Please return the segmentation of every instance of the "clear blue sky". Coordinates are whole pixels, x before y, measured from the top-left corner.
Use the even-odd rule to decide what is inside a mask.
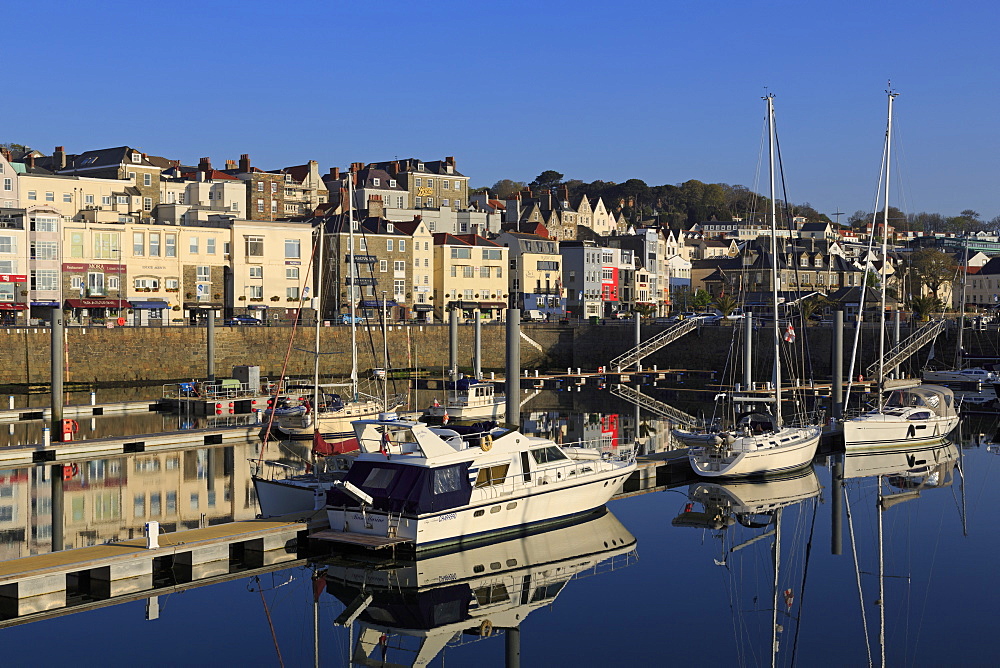
[[[997,117],[1000,69],[995,44],[999,10],[993,2],[740,0],[689,2],[363,2],[100,2],[36,2],[5,3],[6,61],[0,141],[22,142],[48,153],[58,144],[73,152],[126,144],[189,163],[208,155],[216,166],[247,152],[256,166],[271,169],[317,159],[324,172],[330,167],[410,156],[430,160],[454,156],[475,187],[504,178],[527,181],[548,168],[585,181],[641,179],[652,186],[691,179],[754,186],[764,109],[760,98],[766,85],[774,94],[790,199],[829,214],[870,208],[877,181],[884,128],[886,79],[897,89],[899,179],[890,200],[906,212],[926,211],[952,215],[971,207],[988,219],[1000,214]]]

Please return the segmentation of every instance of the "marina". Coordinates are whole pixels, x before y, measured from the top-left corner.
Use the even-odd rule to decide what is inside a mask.
[[[65,482],[63,508],[99,512],[108,491],[123,500],[119,516],[81,546],[69,515],[62,533],[67,549],[54,551],[38,543],[43,518],[29,520],[23,540],[38,556],[8,557],[0,574],[1,624],[15,641],[12,658],[22,657],[17,640],[85,625],[95,643],[73,653],[85,666],[99,661],[99,645],[121,631],[139,639],[186,633],[207,638],[197,645],[166,643],[157,653],[162,662],[197,662],[196,647],[213,648],[212,638],[240,628],[245,640],[227,651],[230,660],[271,663],[279,650],[285,665],[310,665],[317,650],[321,665],[348,665],[348,656],[378,658],[381,652],[406,666],[418,655],[439,662],[506,662],[514,650],[528,664],[560,659],[588,664],[639,661],[660,651],[616,642],[574,643],[580,634],[617,634],[676,602],[689,614],[715,619],[722,628],[708,647],[686,633],[670,642],[670,658],[726,663],[751,656],[770,657],[775,609],[778,619],[776,664],[857,664],[878,651],[878,607],[870,603],[876,579],[875,507],[884,504],[886,652],[889,662],[918,659],[917,663],[976,662],[974,651],[943,650],[933,639],[942,624],[959,640],[980,631],[976,623],[957,625],[932,610],[953,605],[955,592],[965,587],[965,605],[982,606],[992,593],[971,586],[977,569],[951,569],[950,562],[996,546],[983,514],[994,496],[996,421],[965,420],[950,448],[820,455],[801,479],[738,483],[699,481],[681,450],[671,449],[668,423],[607,395],[550,392],[536,397],[537,407],[520,415],[526,430],[563,440],[603,433],[614,445],[640,440],[638,468],[609,502],[603,525],[573,524],[429,558],[391,551],[368,555],[307,537],[323,530],[323,512],[256,521],[248,475],[237,462],[257,455],[255,446],[224,456],[231,445],[187,449],[186,459],[205,462],[199,509],[176,519],[163,506],[151,508],[147,493],[142,514],[124,513],[149,467],[139,462],[171,455],[138,453],[116,455],[129,475],[106,480],[109,484]],[[12,485],[14,499],[53,497],[36,473],[53,467],[36,465],[32,474],[9,468],[3,485]],[[458,616],[416,618],[401,611],[456,600]],[[213,515],[204,500],[211,487],[229,497],[224,515]],[[157,547],[148,550],[143,528],[155,513],[163,524]],[[722,558],[711,533],[720,532],[734,544],[761,537]],[[841,617],[841,640],[831,652],[824,615]],[[780,530],[779,573],[775,581],[771,545]],[[860,606],[855,586],[857,561],[868,602]],[[698,518],[708,502],[712,516],[738,518],[734,524]],[[596,600],[612,614],[578,615]],[[122,660],[138,660],[139,649],[122,648]],[[5,522],[3,535],[11,548],[18,539]],[[585,403],[597,399],[605,412],[590,413]],[[922,616],[908,601],[927,601]],[[618,402],[617,412],[606,412],[608,402]],[[319,620],[314,644],[312,616]],[[572,397],[572,407],[555,408]]]

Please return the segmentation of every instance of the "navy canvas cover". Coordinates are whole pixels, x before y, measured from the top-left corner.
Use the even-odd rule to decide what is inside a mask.
[[[469,504],[472,488],[468,475],[469,461],[443,467],[428,468],[397,463],[388,460],[384,462],[372,461],[356,461],[349,470],[346,480],[373,497],[372,509],[396,513],[421,514],[446,510]],[[330,505],[354,507],[358,506],[358,501],[335,487],[328,492],[327,500]],[[375,470],[395,471],[390,482],[382,489],[365,485]]]

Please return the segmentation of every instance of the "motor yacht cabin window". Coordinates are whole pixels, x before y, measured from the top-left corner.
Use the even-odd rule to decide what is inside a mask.
[[[477,488],[503,484],[506,478],[510,464],[506,463],[484,467],[479,469],[474,486]]]
[[[361,487],[373,489],[382,490],[387,489],[398,471],[392,468],[373,468],[369,473]]]
[[[570,459],[557,448],[552,446],[535,449],[530,451],[536,463],[543,464],[555,462]]]
[[[450,466],[434,470],[433,483],[434,494],[441,494],[458,491],[462,488],[462,474],[460,466]]]

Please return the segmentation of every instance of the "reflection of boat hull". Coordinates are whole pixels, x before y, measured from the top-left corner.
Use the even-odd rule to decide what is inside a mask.
[[[809,465],[814,457],[822,433],[820,427],[802,428],[786,427],[774,433],[737,437],[731,444],[725,444],[719,447],[693,447],[688,450],[690,464],[698,475],[709,477],[741,477],[765,475],[801,469]]]
[[[585,573],[603,573],[633,563],[636,540],[609,511],[581,523],[529,536],[415,560],[395,559],[362,564],[335,559],[328,565],[325,588],[347,607],[337,623],[346,624],[355,619],[359,626],[351,656],[352,665],[426,666],[448,645],[460,638],[467,642],[490,636],[494,630],[518,628],[532,611],[551,605],[570,580]]]
[[[735,523],[734,515],[746,515],[770,512],[818,496],[821,489],[818,477],[810,466],[795,472],[749,480],[732,480],[724,482],[711,482],[705,481],[693,483],[689,486],[688,497],[692,502],[702,504],[704,511],[697,511],[690,503],[684,511],[671,521],[674,526],[720,530]]]
[[[919,472],[942,463],[957,460],[958,450],[955,444],[948,441],[936,444],[914,447],[909,444],[897,444],[896,448],[880,447],[866,450],[860,449],[848,451],[844,457],[844,475],[845,479],[868,477],[880,475],[895,475],[914,470]]]

